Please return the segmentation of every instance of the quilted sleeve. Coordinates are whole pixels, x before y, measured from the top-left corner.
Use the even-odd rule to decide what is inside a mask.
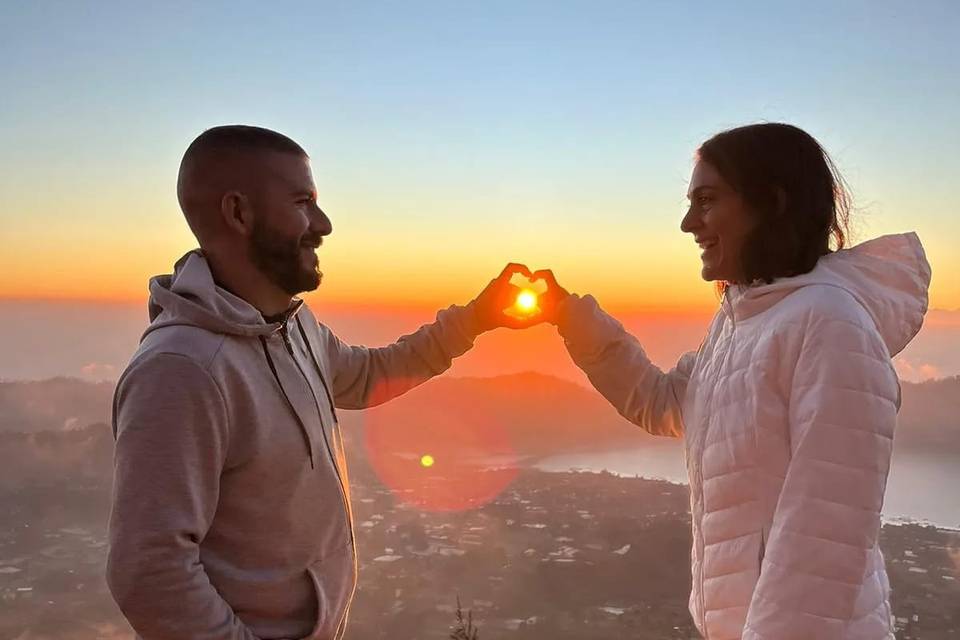
[[[592,296],[571,295],[562,305],[559,312],[558,329],[575,364],[585,372],[593,386],[610,402],[623,417],[654,435],[661,436],[682,437],[684,431],[681,410],[687,386],[696,358],[695,351],[685,354],[674,369],[664,372],[651,362],[637,339],[626,331],[618,321],[603,311]]]

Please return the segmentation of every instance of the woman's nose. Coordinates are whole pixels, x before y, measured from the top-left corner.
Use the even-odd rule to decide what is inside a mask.
[[[702,224],[700,217],[695,211],[694,207],[691,206],[683,218],[682,217],[680,228],[682,232],[691,233]]]

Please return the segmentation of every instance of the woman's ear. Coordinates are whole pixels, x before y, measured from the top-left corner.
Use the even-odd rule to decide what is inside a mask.
[[[776,207],[775,212],[778,217],[786,213],[787,206],[787,195],[785,190],[779,186],[774,187],[774,192]]]

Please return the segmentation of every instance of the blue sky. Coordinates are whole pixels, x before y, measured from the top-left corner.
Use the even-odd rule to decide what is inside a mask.
[[[322,196],[345,238],[333,264],[372,259],[386,245],[396,262],[454,260],[453,238],[483,239],[468,263],[484,270],[525,248],[546,266],[560,263],[586,286],[615,265],[630,262],[635,279],[659,267],[674,269],[693,292],[697,255],[677,229],[693,152],[699,142],[720,129],[758,120],[787,120],[812,132],[832,154],[854,189],[862,237],[909,229],[920,230],[935,268],[934,304],[960,308],[960,285],[937,274],[959,270],[953,186],[960,164],[960,44],[960,4],[949,2],[727,3],[459,3],[166,3],[148,8],[121,3],[27,3],[4,6],[0,23],[0,82],[0,243],[12,257],[35,237],[96,252],[117,251],[117,265],[131,264],[131,279],[168,265],[190,241],[177,216],[172,184],[181,152],[198,131],[218,123],[247,122],[278,128],[299,140],[311,154]],[[96,281],[111,266],[97,262],[89,276]],[[84,260],[80,250],[66,253],[72,266]]]

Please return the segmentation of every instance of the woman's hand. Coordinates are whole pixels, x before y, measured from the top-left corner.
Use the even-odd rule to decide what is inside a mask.
[[[557,324],[558,310],[560,305],[570,294],[566,289],[559,285],[551,269],[545,269],[534,272],[530,278],[531,282],[544,281],[547,285],[547,291],[539,296],[542,320],[553,324]]]

